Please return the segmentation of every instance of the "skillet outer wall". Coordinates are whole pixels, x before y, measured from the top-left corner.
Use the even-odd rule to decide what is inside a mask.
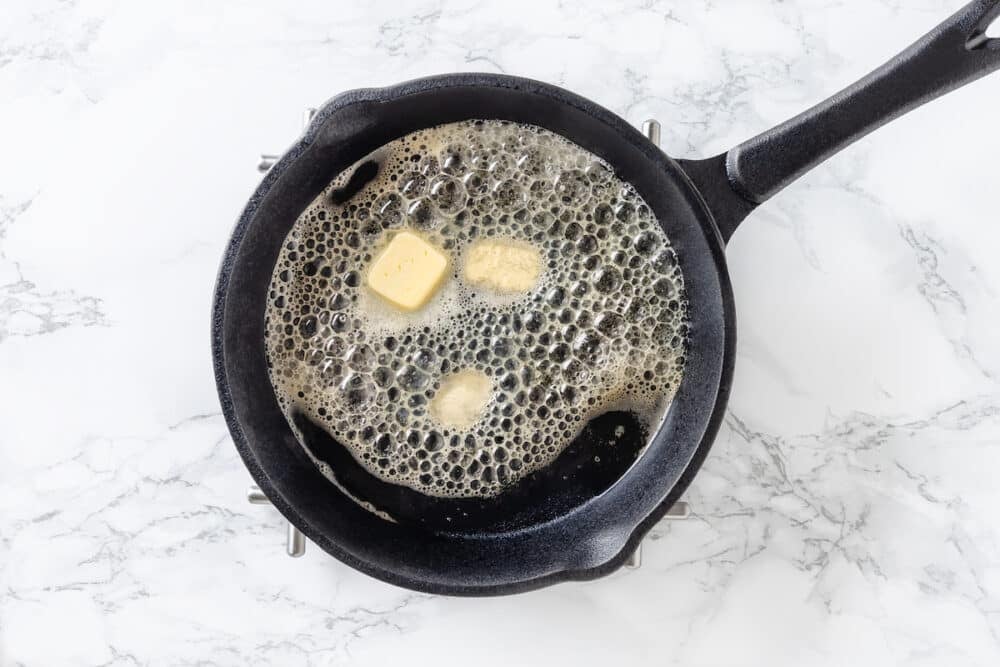
[[[619,568],[634,547],[685,490],[706,456],[722,419],[731,382],[735,336],[732,296],[720,237],[706,205],[680,167],[621,118],[583,98],[556,87],[526,79],[488,74],[457,74],[422,79],[387,88],[350,91],[332,99],[317,114],[310,127],[263,179],[238,220],[221,266],[214,300],[212,330],[213,360],[220,400],[232,438],[250,473],[280,512],[321,548],[352,567],[381,580],[415,590],[443,594],[477,596],[523,592],[562,581],[594,579]],[[227,313],[263,312],[263,300],[232,286],[245,278],[240,271],[244,240],[261,230],[255,219],[275,214],[273,193],[281,190],[281,178],[296,168],[296,160],[315,150],[331,116],[341,116],[335,130],[345,146],[356,133],[364,133],[382,105],[428,95],[447,99],[451,95],[505,99],[508,95],[546,111],[515,112],[543,118],[509,118],[547,127],[609,161],[621,177],[634,184],[662,221],[680,205],[687,220],[673,223],[681,236],[692,239],[689,253],[665,224],[678,249],[689,293],[696,287],[703,292],[691,300],[692,350],[680,390],[661,430],[635,466],[607,492],[564,516],[521,532],[538,534],[534,547],[551,544],[561,555],[524,549],[526,536],[502,534],[470,539],[469,561],[448,563],[441,573],[407,567],[414,543],[396,535],[375,536],[367,557],[345,547],[342,539],[315,527],[304,515],[325,510],[323,497],[287,501],[284,492],[305,494],[304,486],[312,482],[294,471],[306,463],[326,486],[326,496],[337,495],[297,446],[267,383],[268,398],[281,421],[281,433],[272,413],[266,419],[247,409],[248,401],[262,402],[260,392],[230,379],[252,373],[243,366],[263,355],[263,334],[250,351],[239,345],[239,330],[255,326],[237,317],[227,328]],[[375,147],[340,146],[345,163],[315,177],[307,204],[332,176]],[[258,421],[269,421],[267,427],[280,441],[289,464],[261,463],[259,458],[278,445],[270,438],[259,438]],[[352,511],[360,525],[375,518],[349,501],[336,520],[350,523]],[[643,165],[609,158],[609,153],[641,153]],[[589,137],[575,122],[615,137]],[[456,120],[447,104],[441,118],[430,125]],[[298,212],[282,229],[269,231],[283,238]],[[656,205],[670,199],[658,190],[673,191],[671,206]],[[507,118],[501,112],[463,116]],[[253,270],[269,276],[273,262]],[[395,553],[392,563],[377,562],[388,553]],[[620,515],[610,521],[601,512]],[[423,533],[426,543],[438,539]],[[642,507],[655,495],[654,505]],[[668,488],[664,479],[675,480]]]

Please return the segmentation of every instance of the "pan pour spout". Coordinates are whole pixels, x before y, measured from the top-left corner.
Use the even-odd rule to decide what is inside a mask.
[[[886,63],[860,80],[793,118],[742,143],[723,154],[704,160],[681,161],[682,167],[702,193],[717,222],[723,240],[727,241],[749,212],[821,162],[890,121],[938,97],[1000,69],[1000,39],[987,34],[989,27],[1000,15],[1000,0],[976,0],[968,4]]]

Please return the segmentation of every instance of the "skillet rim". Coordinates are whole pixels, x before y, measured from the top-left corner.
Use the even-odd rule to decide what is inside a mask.
[[[319,109],[310,125],[260,182],[238,220],[227,245],[216,283],[212,319],[212,352],[217,388],[228,428],[238,451],[252,477],[282,515],[319,546],[339,560],[364,573],[386,582],[423,592],[467,596],[485,596],[525,592],[563,581],[596,579],[620,567],[645,535],[685,491],[707,455],[721,424],[732,380],[735,345],[735,316],[732,292],[724,255],[724,244],[715,222],[703,197],[677,162],[662,152],[622,118],[584,98],[558,87],[529,79],[493,74],[451,74],[421,78],[382,88],[369,88],[347,91],[329,100]],[[358,559],[306,521],[295,507],[287,502],[260,465],[237,417],[226,371],[225,342],[225,309],[232,272],[242,241],[262,202],[277,180],[312,143],[328,117],[337,111],[356,103],[399,99],[411,94],[456,87],[509,88],[545,96],[558,103],[569,104],[614,130],[682,186],[679,190],[688,203],[710,252],[719,286],[722,317],[722,357],[714,402],[701,438],[677,480],[659,504],[629,532],[629,536],[617,553],[597,566],[564,569],[512,582],[477,585],[443,583],[415,578]],[[663,428],[653,438],[660,438]]]

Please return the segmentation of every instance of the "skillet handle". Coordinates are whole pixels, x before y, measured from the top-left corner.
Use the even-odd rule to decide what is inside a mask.
[[[702,192],[717,218],[723,238],[727,240],[746,214],[812,168],[855,141],[911,110],[942,95],[1000,69],[1000,38],[986,36],[987,29],[1000,14],[1000,0],[974,0],[892,59],[860,80],[801,114],[731,149],[727,154],[706,160],[682,162],[682,166]],[[723,173],[731,192],[722,192]],[[713,195],[723,198],[713,205]]]

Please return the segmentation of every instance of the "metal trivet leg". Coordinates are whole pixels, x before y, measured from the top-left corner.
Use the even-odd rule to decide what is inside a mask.
[[[677,501],[666,513],[663,518],[665,520],[678,520],[687,519],[690,515],[690,509],[688,503],[681,501]],[[625,562],[624,566],[629,569],[636,569],[641,566],[642,556],[642,544],[641,541],[634,551]]]
[[[286,553],[292,557],[301,557],[305,552],[305,539],[303,534],[292,524],[288,522],[287,530]],[[256,485],[249,487],[247,494],[247,498],[250,503],[255,504],[271,504],[269,500]]]
[[[281,155],[267,154],[261,154],[257,166],[257,170],[262,173],[266,172],[280,159]],[[307,108],[303,114],[303,129],[309,125],[317,111],[315,108]]]

